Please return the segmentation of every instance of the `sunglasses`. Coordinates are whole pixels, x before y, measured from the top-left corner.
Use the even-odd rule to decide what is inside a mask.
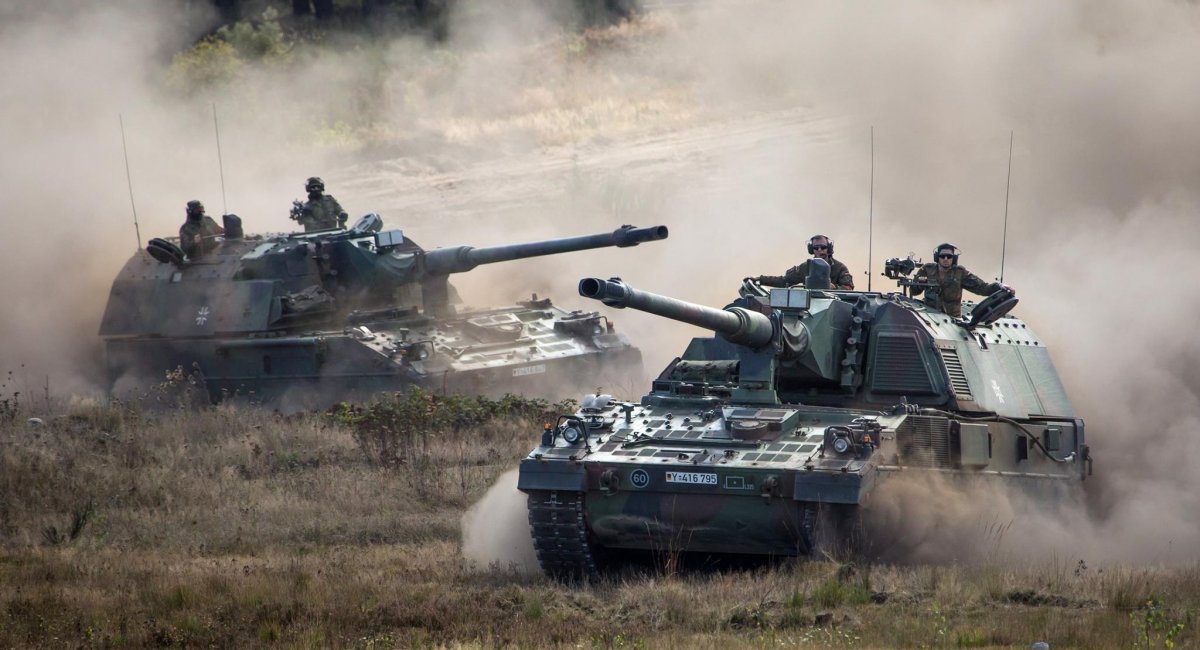
[[[813,250],[827,250],[829,246],[825,245],[812,245]]]
[[[940,259],[951,259],[955,256],[952,254],[939,254],[937,257]]]

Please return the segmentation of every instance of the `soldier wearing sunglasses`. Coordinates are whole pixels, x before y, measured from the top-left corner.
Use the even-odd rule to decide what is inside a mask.
[[[920,268],[914,277],[912,291],[914,297],[924,293],[924,303],[933,308],[938,309],[950,316],[957,318],[961,316],[962,308],[962,295],[963,289],[979,295],[988,295],[1004,289],[1015,295],[1015,291],[1010,287],[999,282],[987,283],[958,264],[960,252],[955,246],[949,243],[941,243],[934,251],[935,262],[927,263]],[[923,287],[919,284],[935,285]]]
[[[823,259],[830,265],[830,280],[835,290],[854,290],[854,285],[852,276],[845,264],[833,258],[834,241],[823,235],[815,235],[807,242],[807,251],[815,258]],[[799,265],[788,269],[783,276],[758,276],[751,279],[765,286],[785,287],[803,284],[808,274],[808,262],[806,261]]]

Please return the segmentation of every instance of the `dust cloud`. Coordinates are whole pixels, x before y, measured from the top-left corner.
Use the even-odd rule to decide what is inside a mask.
[[[463,556],[478,567],[494,567],[526,573],[537,573],[539,569],[528,522],[525,499],[517,489],[518,470],[513,469],[500,476],[482,499],[473,505],[464,515],[461,522],[463,531]]]
[[[1078,552],[1090,561],[1187,562],[1200,539],[1192,514],[1200,510],[1200,346],[1192,324],[1200,314],[1193,278],[1199,270],[1200,132],[1191,127],[1200,108],[1200,7],[1180,2],[836,3],[715,0],[651,10],[641,21],[578,37],[561,33],[535,2],[475,3],[452,16],[449,41],[435,45],[420,35],[248,71],[238,80],[194,96],[171,91],[169,57],[207,21],[200,4],[128,0],[103,4],[63,0],[4,12],[0,52],[8,63],[0,83],[0,179],[5,193],[0,369],[21,367],[35,386],[44,374],[62,392],[103,384],[96,330],[110,281],[135,246],[117,115],[123,116],[142,240],[176,232],[188,198],[242,215],[250,232],[289,229],[286,211],[307,176],[317,173],[353,216],[375,210],[426,247],[463,243],[485,245],[610,230],[622,223],[669,225],[672,239],[627,250],[605,250],[512,263],[455,279],[469,305],[503,304],[535,291],[565,306],[602,310],[642,348],[649,378],[700,331],[640,314],[603,309],[574,295],[578,278],[621,276],[634,286],[716,306],[730,301],[742,276],[780,272],[804,258],[803,241],[816,231],[830,235],[861,286],[889,289],[878,272],[882,259],[911,252],[924,257],[942,240],[959,245],[964,265],[986,279],[1003,275],[1023,300],[1017,311],[1046,341],[1088,430],[1097,466],[1082,506],[1040,520],[1023,498],[918,485],[895,489],[920,558],[935,555],[937,533],[958,521],[1003,533],[1005,547],[1033,540],[1060,556]],[[222,189],[213,134],[213,104],[220,114],[225,185]],[[373,116],[366,134],[338,118],[356,111]],[[1014,141],[1005,248],[1003,244],[1010,133]]]

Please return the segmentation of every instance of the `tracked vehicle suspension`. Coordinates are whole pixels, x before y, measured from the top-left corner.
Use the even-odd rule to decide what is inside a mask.
[[[560,580],[573,581],[594,579],[598,577],[597,550],[591,542],[586,519],[585,504],[585,495],[579,492],[539,491],[528,492],[528,517],[535,549],[540,565],[546,574]]]

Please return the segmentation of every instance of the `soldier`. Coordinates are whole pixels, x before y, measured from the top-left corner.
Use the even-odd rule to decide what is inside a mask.
[[[830,267],[830,280],[834,289],[843,290],[854,290],[854,285],[852,276],[845,264],[833,258],[834,242],[826,236],[817,234],[811,237],[807,244],[808,253],[814,257],[826,260]],[[808,262],[806,261],[799,265],[788,269],[783,276],[759,276],[751,279],[765,286],[775,286],[782,287],[803,284],[808,273]]]
[[[955,246],[949,243],[941,243],[934,251],[935,262],[927,263],[921,266],[914,277],[914,283],[923,283],[935,285],[931,287],[912,286],[912,295],[919,296],[923,291],[925,304],[942,311],[948,315],[957,318],[961,316],[962,293],[964,289],[979,295],[988,295],[1004,289],[1015,295],[1015,290],[999,282],[987,283],[958,264],[960,252]]]
[[[192,200],[187,203],[186,212],[186,220],[179,230],[180,245],[186,255],[190,258],[194,259],[198,258],[214,249],[217,243],[215,239],[216,235],[224,234],[224,229],[211,218],[205,214],[205,208],[199,200]]]
[[[308,193],[308,201],[303,204],[295,202],[291,217],[303,225],[306,232],[344,227],[348,215],[334,197],[323,193],[325,189],[322,179],[318,177],[309,177],[306,182],[305,188]]]

